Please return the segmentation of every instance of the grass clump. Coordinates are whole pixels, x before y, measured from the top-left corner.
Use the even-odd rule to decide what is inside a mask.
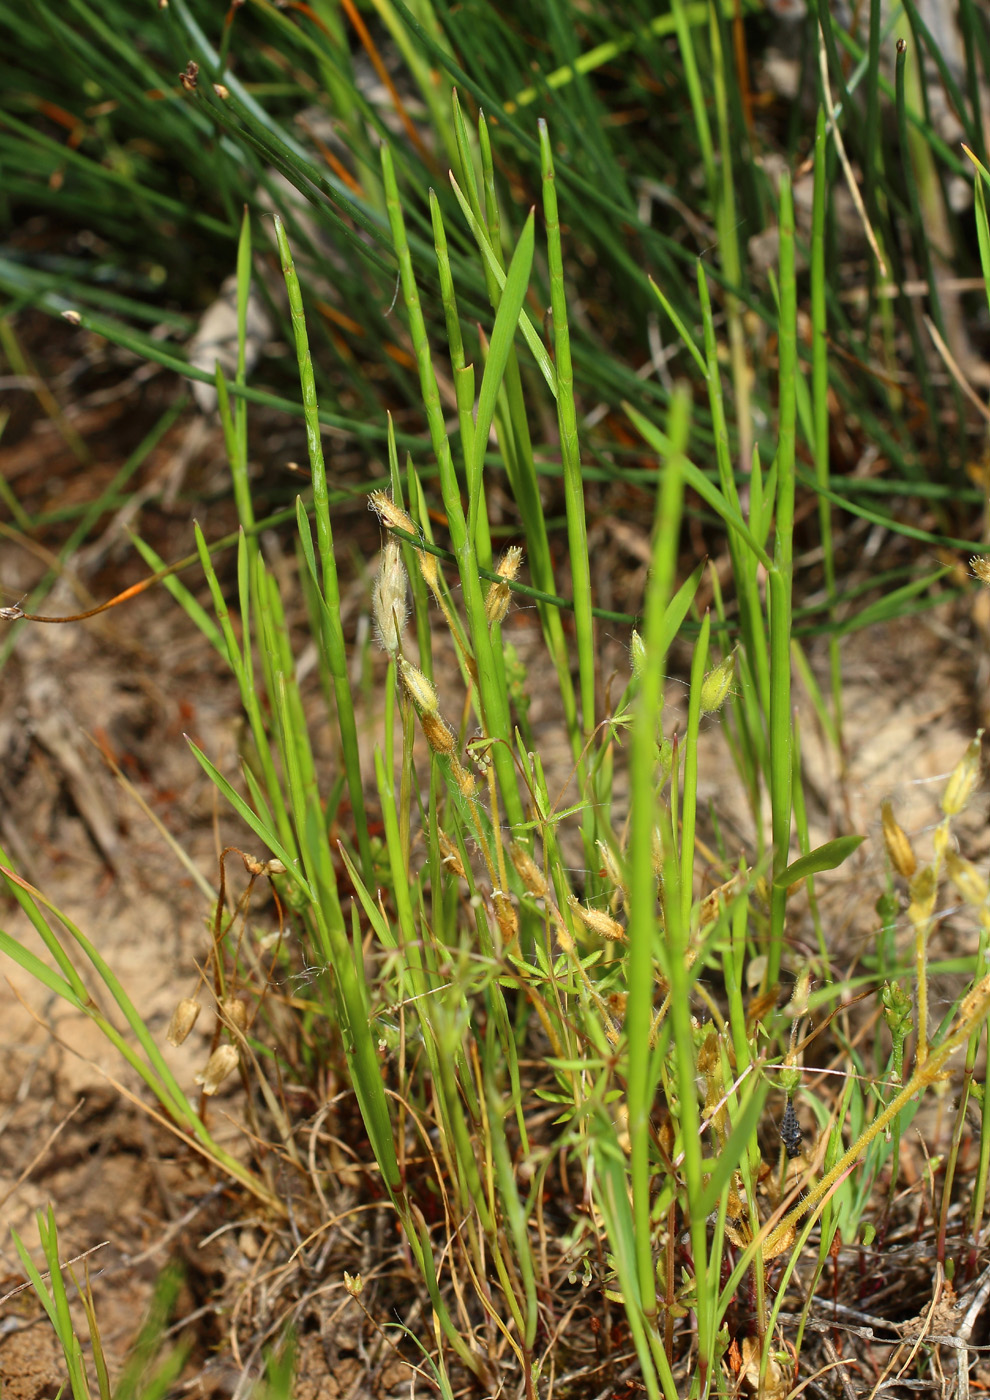
[[[949,1205],[970,1096],[980,1105],[983,1181],[989,1137],[975,1075],[988,1009],[986,880],[955,851],[953,829],[978,781],[978,736],[946,786],[932,860],[922,868],[890,808],[882,823],[912,940],[911,958],[878,955],[862,981],[835,964],[816,904],[815,878],[853,855],[857,833],[811,841],[792,678],[799,675],[837,752],[844,732],[840,634],[914,604],[927,584],[893,567],[870,608],[853,617],[841,580],[833,509],[927,543],[955,542],[951,489],[933,474],[914,500],[936,502],[922,527],[862,498],[833,471],[836,408],[852,404],[858,434],[877,432],[905,498],[925,472],[901,417],[903,365],[913,367],[932,449],[966,436],[956,380],[944,400],[913,309],[899,337],[888,304],[903,301],[906,260],[926,252],[918,169],[942,152],[923,103],[909,104],[902,57],[893,77],[903,166],[888,169],[871,128],[856,148],[873,247],[862,320],[852,321],[828,265],[836,155],[833,94],[823,92],[811,146],[811,222],[797,228],[790,144],[776,185],[756,158],[737,54],[746,32],[719,9],[676,3],[643,34],[608,9],[579,27],[554,8],[555,63],[531,78],[509,15],[485,10],[474,33],[460,15],[380,5],[377,37],[351,19],[371,59],[388,32],[407,70],[377,109],[360,85],[335,12],[319,8],[312,32],[281,11],[251,6],[242,72],[232,63],[233,24],[214,47],[184,0],[164,20],[193,102],[171,93],[162,120],[189,155],[207,133],[220,162],[218,237],[238,231],[235,354],[213,374],[239,526],[233,578],[198,525],[195,547],[213,616],[146,543],[141,551],[232,674],[246,718],[237,772],[191,744],[196,761],[265,851],[245,857],[248,894],[229,910],[225,854],[198,994],[179,1001],[171,1040],[180,1041],[207,986],[216,1020],[198,1106],[188,1098],[106,960],[4,857],[4,875],[58,970],[3,933],[0,950],[100,1025],[137,1071],[174,1128],[259,1203],[285,1269],[331,1221],[333,1178],[285,1090],[339,1075],[336,1172],[365,1208],[398,1223],[402,1240],[370,1265],[389,1276],[373,1326],[412,1288],[428,1321],[383,1332],[438,1393],[598,1394],[631,1366],[648,1396],[787,1394],[801,1386],[801,1352],[832,1250],[885,1238],[894,1218],[901,1135],[958,1050],[965,1077],[939,1209],[937,1265],[965,1280],[979,1253],[986,1189],[974,1192],[965,1228],[949,1242]],[[644,219],[632,160],[643,150],[606,120],[589,72],[633,51],[642,92],[662,76],[684,98],[718,264],[696,259]],[[372,738],[355,701],[353,647],[342,613],[343,554],[326,428],[383,447],[383,469],[361,483],[385,535],[370,607],[384,660],[374,672]],[[249,404],[282,405],[249,385],[248,308],[259,295],[295,352],[310,487],[290,504],[260,501],[249,470]],[[604,500],[593,473],[650,494],[649,566],[620,696],[603,673],[588,520]],[[724,726],[752,829],[745,848],[731,854],[698,795],[704,729]],[[934,1027],[928,982],[940,895],[950,884],[975,913],[979,946],[959,962],[951,1007]],[[818,1149],[799,1165],[802,1055],[833,1020],[849,1078],[821,1117]],[[88,284],[66,275],[57,288],[8,267],[8,285],[55,309],[72,293],[79,323],[169,365],[177,358],[102,311]],[[878,6],[858,70],[843,69],[827,13],[812,54],[848,109],[861,81],[874,119],[883,82]],[[345,151],[319,163],[283,120],[315,71],[333,103]],[[679,348],[637,367],[621,354],[578,258],[592,249],[624,334],[671,332]],[[207,1099],[237,1071],[246,1090],[245,1148],[231,1153],[210,1133]],[[798,577],[801,497],[817,509],[822,559],[816,602]],[[761,283],[739,239],[740,213],[775,227],[775,258]],[[529,719],[532,701],[551,693],[567,756],[561,776]],[[699,523],[724,549],[731,589],[705,561],[684,568],[684,531]],[[167,211],[154,164],[135,159],[120,175],[129,200]],[[290,584],[266,554],[261,533],[291,515],[296,568]],[[52,143],[20,116],[8,115],[20,158],[44,172]],[[873,1064],[857,1059],[853,1004],[870,995],[878,1005]],[[269,884],[278,932],[264,949],[252,943],[250,899]],[[798,892],[807,889],[816,966],[791,955]],[[801,628],[829,633],[828,700],[814,678]],[[974,151],[977,245],[989,270],[983,167]],[[271,220],[233,214],[254,181],[279,210]],[[79,1340],[53,1303],[75,1385],[83,1386]],[[526,601],[541,638],[521,656],[513,613]],[[827,336],[860,363],[887,357],[866,391]],[[274,974],[310,968],[305,999],[283,995]],[[684,713],[672,717],[667,680],[677,660],[686,676]],[[365,1277],[349,1268],[333,1286],[367,1308]],[[308,631],[290,625],[287,591],[305,598]],[[944,344],[934,262],[926,257],[931,312]],[[270,1364],[269,1393],[288,1393],[288,1361]],[[90,960],[100,996],[79,978],[69,945]],[[88,157],[76,196],[110,178]],[[84,38],[44,7],[44,21],[67,44]],[[803,319],[798,253],[808,254],[808,322]],[[606,437],[587,407],[599,395],[613,421]],[[300,673],[302,645],[316,656],[318,688]],[[355,304],[339,303],[343,248]],[[578,1314],[594,1322],[592,1341],[573,1334]],[[912,5],[915,44],[933,48]],[[47,620],[17,604],[8,621]],[[364,341],[359,364],[341,332]]]

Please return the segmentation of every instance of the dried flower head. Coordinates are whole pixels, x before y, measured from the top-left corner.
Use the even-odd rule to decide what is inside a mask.
[[[169,1044],[176,1047],[182,1044],[188,1036],[193,1028],[201,1010],[201,1005],[193,998],[186,997],[180,1000],[173,1013],[166,1032],[166,1038]]]
[[[210,1057],[204,1069],[195,1076],[195,1082],[201,1085],[205,1095],[214,1095],[224,1080],[237,1068],[239,1061],[239,1053],[232,1044],[222,1044]]]
[[[402,632],[406,621],[406,600],[407,578],[398,543],[389,538],[383,551],[373,597],[373,606],[377,637],[382,648],[393,658],[397,657],[400,649]]]
[[[986,556],[976,556],[970,559],[970,565],[977,578],[985,584],[990,585],[990,557]]]
[[[222,1019],[243,1034],[247,1026],[248,1014],[244,1001],[237,997],[230,997],[220,1003],[220,1011]]]

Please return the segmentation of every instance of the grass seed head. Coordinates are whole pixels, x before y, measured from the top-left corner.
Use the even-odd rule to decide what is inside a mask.
[[[455,746],[455,739],[453,733],[442,718],[437,714],[422,713],[421,718],[421,724],[423,732],[432,751],[442,756],[449,756],[453,754]]]
[[[547,882],[542,871],[526,849],[514,842],[510,847],[510,856],[514,866],[528,892],[537,897],[542,897],[546,895],[548,888]]]
[[[409,515],[402,509],[396,505],[388,493],[382,490],[371,492],[369,498],[369,509],[373,510],[387,527],[400,529],[411,535],[417,535],[416,526]]]
[[[465,878],[466,874],[457,845],[444,833],[440,831],[438,839],[439,847],[442,858],[442,862],[446,869],[459,878]]]
[[[439,718],[437,694],[431,682],[419,669],[401,657],[398,660],[399,674],[407,693],[412,700],[421,718],[425,720],[427,716]]]
[[[421,574],[434,596],[439,600],[439,567],[437,557],[427,550],[420,550],[417,557]]]
[[[730,692],[735,672],[735,653],[733,652],[704,676],[701,688],[700,706],[702,714],[711,714],[717,712],[722,706]]]
[[[573,912],[589,930],[610,941],[626,941],[626,931],[620,923],[602,910],[591,909],[583,905],[576,898],[571,897],[568,902]]]
[[[501,581],[491,583],[487,593],[485,605],[487,619],[490,625],[500,624],[507,614],[511,598],[511,592],[509,585],[517,576],[522,558],[522,549],[518,546],[511,546],[503,555],[496,569]]]
[[[204,1069],[195,1076],[195,1082],[201,1086],[204,1094],[210,1096],[215,1095],[221,1084],[239,1065],[239,1055],[237,1049],[229,1043],[221,1044],[211,1055]]]
[[[382,648],[393,658],[398,656],[407,613],[406,597],[407,579],[405,568],[402,562],[400,548],[395,540],[389,539],[384,548],[373,597],[373,606],[377,637]]]
[[[176,1047],[182,1044],[188,1036],[193,1028],[201,1010],[201,1005],[193,998],[186,997],[180,1000],[173,1013],[166,1032],[166,1039],[169,1044]]]
[[[646,662],[646,651],[644,642],[639,632],[634,629],[631,634],[630,647],[630,660],[633,677],[638,680],[644,673]]]
[[[503,941],[507,945],[513,944],[518,937],[519,927],[518,917],[509,897],[502,892],[493,892],[493,900],[497,920]]]
[[[881,812],[883,835],[886,851],[893,867],[902,876],[910,881],[917,869],[917,861],[909,840],[894,817],[891,803],[885,800],[881,807]]]
[[[963,756],[950,776],[942,797],[941,806],[943,813],[950,817],[960,814],[968,803],[979,779],[982,730],[981,728],[968,746]]]

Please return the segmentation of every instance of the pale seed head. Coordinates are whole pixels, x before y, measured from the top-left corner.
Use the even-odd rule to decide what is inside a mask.
[[[375,512],[379,518],[387,527],[398,528],[409,534],[415,535],[417,533],[415,525],[411,518],[401,507],[397,506],[385,490],[377,490],[369,494],[369,508]]]
[[[503,555],[496,569],[501,581],[491,583],[487,593],[485,606],[487,619],[490,625],[500,624],[507,614],[511,598],[510,582],[514,581],[518,573],[522,557],[522,549],[518,546],[512,546]]]
[[[247,1007],[241,999],[236,997],[230,997],[220,1003],[220,1011],[222,1019],[241,1033],[245,1031],[248,1018]]]
[[[195,1082],[201,1085],[205,1095],[214,1095],[224,1080],[237,1068],[239,1061],[239,1053],[233,1045],[226,1043],[219,1046],[210,1057],[204,1069],[195,1076]]]
[[[407,579],[399,545],[395,540],[389,539],[384,548],[373,596],[373,607],[377,637],[382,648],[394,658],[398,655],[401,644],[401,636],[406,620],[406,597]]]
[[[169,1044],[176,1047],[182,1044],[193,1028],[201,1010],[201,1005],[193,998],[186,997],[180,1000],[173,1013],[166,1034],[166,1038]]]
[[[602,910],[591,909],[583,905],[572,896],[568,901],[570,908],[586,927],[599,936],[611,941],[626,941],[626,931],[620,923]]]
[[[397,663],[400,677],[405,688],[422,718],[429,716],[438,717],[438,704],[436,692],[431,682],[421,671],[400,656]]]
[[[970,565],[977,578],[984,583],[990,585],[990,557],[986,556],[977,556],[970,559]]]
[[[887,853],[893,867],[904,878],[911,879],[917,870],[917,861],[908,838],[894,817],[890,801],[884,801],[881,807],[881,814],[884,842]]]

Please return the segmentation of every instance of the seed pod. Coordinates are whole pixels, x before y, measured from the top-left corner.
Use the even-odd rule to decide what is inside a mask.
[[[173,1046],[180,1046],[188,1036],[193,1028],[201,1010],[201,1005],[195,999],[187,997],[180,1000],[173,1013],[166,1034],[166,1040]]]
[[[895,870],[906,879],[910,879],[917,869],[917,861],[907,836],[894,818],[891,803],[885,800],[881,807],[881,814],[884,842],[888,856]]]
[[[218,1047],[210,1057],[204,1069],[195,1076],[195,1082],[201,1085],[205,1095],[211,1096],[215,1094],[224,1080],[236,1069],[239,1063],[239,1053],[233,1045],[226,1043]]]
[[[942,797],[941,807],[944,814],[951,817],[959,814],[969,802],[979,777],[982,729],[979,729],[949,779]]]
[[[244,1002],[240,998],[230,997],[221,1002],[220,1007],[221,1018],[232,1026],[242,1034],[246,1029],[248,1017],[247,1008]]]

